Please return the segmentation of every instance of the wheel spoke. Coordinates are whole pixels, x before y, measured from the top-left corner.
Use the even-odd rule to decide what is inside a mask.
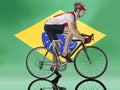
[[[55,54],[51,51],[48,52],[46,56],[44,56],[47,51],[47,49],[43,47],[39,47],[37,48],[36,48],[30,51],[27,56],[26,61],[26,65],[28,70],[32,76],[39,78],[45,78],[46,76],[46,78],[51,76],[51,75],[54,73],[50,71],[50,69],[53,65],[56,69],[56,64],[53,64],[52,60],[51,60],[53,56],[55,59],[56,60]]]
[[[90,78],[97,77],[101,76],[105,71],[107,66],[107,60],[106,56],[104,52],[98,48],[93,46],[89,47],[86,47],[87,52],[88,56],[90,59],[92,63],[90,65],[88,59],[86,56],[86,54],[85,54],[83,49],[82,49],[79,51],[78,52],[76,56],[75,57],[75,63],[74,61],[75,68],[78,73],[79,74],[83,76],[84,77]]]

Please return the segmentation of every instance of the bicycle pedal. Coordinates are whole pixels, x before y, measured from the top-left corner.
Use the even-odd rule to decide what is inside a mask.
[[[57,70],[62,72],[66,70],[67,69],[67,65],[66,64],[58,68],[59,69]]]

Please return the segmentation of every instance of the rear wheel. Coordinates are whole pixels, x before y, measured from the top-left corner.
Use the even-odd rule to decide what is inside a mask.
[[[56,61],[56,57],[54,53],[55,52],[53,52],[49,50],[48,52],[48,49],[44,47],[39,47],[32,49],[28,54],[26,60],[26,66],[29,73],[33,76],[37,78],[47,78],[51,76],[52,74],[53,76],[54,71],[55,71],[57,66],[56,65],[58,64],[54,63],[53,65],[52,58],[53,60],[53,56]],[[51,70],[51,67],[53,67],[55,68]]]

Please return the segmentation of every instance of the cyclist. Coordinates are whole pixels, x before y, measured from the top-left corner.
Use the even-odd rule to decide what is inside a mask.
[[[52,40],[58,40],[57,36],[55,35],[58,34],[66,34],[67,37],[66,37],[64,49],[62,54],[60,55],[63,57],[67,60],[69,61],[67,62],[72,62],[72,60],[69,55],[68,52],[68,47],[71,41],[73,36],[74,36],[79,39],[83,42],[85,41],[83,40],[85,40],[83,36],[81,36],[79,31],[77,30],[76,19],[77,19],[83,16],[85,13],[86,8],[84,4],[80,2],[76,2],[75,4],[74,2],[74,11],[72,12],[67,12],[57,15],[52,18],[48,20],[47,21],[44,26],[44,29],[45,31],[48,35],[52,43]],[[56,43],[56,46],[59,51],[59,45],[60,44]],[[54,60],[53,58],[53,62],[54,64]]]
[[[70,12],[66,12],[55,16],[52,18],[47,20],[44,26],[44,29],[46,33],[47,33],[49,37],[51,42],[53,41],[51,40],[58,40],[56,33],[57,34],[64,34],[68,37],[66,37],[64,49],[62,54],[60,55],[63,57],[69,62],[72,62],[72,58],[71,60],[69,53],[68,55],[68,47],[73,37],[74,36],[79,39],[80,39],[83,43],[85,39],[84,37],[80,35],[80,33],[77,29],[76,20],[81,17],[84,16],[86,8],[84,4],[80,2],[76,2],[75,4],[74,2],[74,11]],[[57,50],[59,50],[59,45],[60,44],[56,43]],[[61,76],[58,72],[57,70],[55,73],[55,74],[60,76],[61,78]],[[53,58],[53,63],[55,63],[54,56]]]

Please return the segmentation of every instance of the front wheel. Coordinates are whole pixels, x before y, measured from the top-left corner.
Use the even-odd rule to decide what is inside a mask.
[[[86,78],[96,78],[101,76],[106,70],[108,63],[107,57],[105,53],[99,48],[94,46],[88,46],[84,48],[87,48],[85,49],[83,48],[79,50],[75,57],[74,64],[75,68],[79,75],[80,75]]]

